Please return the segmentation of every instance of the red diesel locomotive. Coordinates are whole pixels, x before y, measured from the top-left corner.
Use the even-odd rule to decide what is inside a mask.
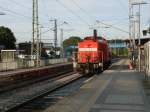
[[[110,57],[108,45],[106,39],[105,39],[102,37],[97,37],[97,33],[95,29],[94,31],[94,36],[85,37],[84,40],[78,43],[77,63],[78,69],[86,74],[92,73],[96,73],[103,70],[103,68],[109,65],[110,63]]]

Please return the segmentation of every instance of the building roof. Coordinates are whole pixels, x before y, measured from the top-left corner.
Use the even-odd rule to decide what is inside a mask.
[[[141,41],[141,45],[143,45],[149,41],[150,41],[150,38],[142,38],[140,39]],[[130,43],[130,41],[131,40],[128,39],[124,40],[126,43]],[[137,46],[138,44],[138,39],[135,39],[135,42]]]

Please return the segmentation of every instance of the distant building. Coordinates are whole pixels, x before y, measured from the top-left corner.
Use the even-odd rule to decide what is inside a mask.
[[[108,40],[109,48],[126,48],[127,46],[125,41],[123,40],[115,39],[117,40]]]
[[[148,38],[143,38],[139,39],[141,40],[141,48],[143,48],[144,44],[148,42],[149,40],[150,42],[150,37],[146,37]],[[131,40],[127,39],[125,40],[124,40],[126,44],[129,44],[131,42],[129,41]],[[138,41],[140,40],[136,39],[135,38],[135,43],[137,47],[138,45]]]
[[[23,54],[28,55],[32,54],[31,53],[31,42],[26,42],[24,43],[19,43],[18,46],[18,50],[23,50],[24,51]]]
[[[109,47],[112,57],[115,56],[113,57],[120,56],[128,56],[128,45],[125,40],[118,39],[114,39],[112,40],[108,40],[108,43]]]
[[[77,51],[78,46],[76,45],[71,45],[65,48],[64,49],[64,55],[65,57],[69,57],[73,55],[73,51],[75,54]]]
[[[55,56],[55,50],[53,44],[54,43],[42,43],[41,48],[42,48],[41,51],[42,49],[41,53],[41,57],[54,58]]]
[[[41,49],[41,57],[54,57],[57,55],[51,56],[51,54],[54,54],[57,50],[57,54],[58,56],[58,51],[61,51],[59,49],[61,48],[55,48],[57,49],[54,48],[52,43],[41,43],[40,47]],[[21,54],[26,55],[31,55],[31,47],[32,43],[30,42],[25,42],[23,43],[19,43],[18,46],[18,50],[25,51]]]
[[[47,50],[53,50],[54,49],[53,44],[54,43],[42,43],[42,48],[46,49]]]

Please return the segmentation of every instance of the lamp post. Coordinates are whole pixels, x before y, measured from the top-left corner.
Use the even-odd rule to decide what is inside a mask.
[[[141,5],[148,4],[145,2],[135,2],[131,4],[134,5],[138,5],[138,11],[139,9],[138,13],[139,11],[138,18],[138,66],[139,64],[138,68],[140,72],[141,70],[141,51],[140,47],[141,43],[141,38],[140,40],[141,36],[141,17],[140,19],[141,13]]]

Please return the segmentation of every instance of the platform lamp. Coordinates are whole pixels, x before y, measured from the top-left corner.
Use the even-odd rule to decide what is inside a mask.
[[[138,61],[139,67],[139,71],[141,71],[141,51],[140,47],[141,43],[140,36],[141,38],[141,17],[140,19],[141,13],[141,5],[147,4],[147,3],[143,1],[141,2],[133,2],[132,5],[136,5],[140,7],[138,8],[139,10],[139,16],[138,14],[139,18],[139,21],[138,19],[139,25],[139,30],[138,33],[139,31],[138,40]]]

